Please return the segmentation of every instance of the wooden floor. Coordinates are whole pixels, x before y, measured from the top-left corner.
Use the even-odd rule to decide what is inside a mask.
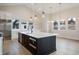
[[[19,43],[18,42],[17,40],[6,40],[4,41],[4,45],[3,54],[6,55],[31,55],[31,53],[24,47]]]
[[[57,51],[53,53],[50,54],[61,55],[79,55],[79,40],[66,39],[61,38],[57,38],[56,43]]]
[[[51,55],[79,55],[79,41],[75,40],[70,40],[72,39],[68,40],[70,39],[57,38],[56,41],[56,45],[57,51],[50,54]],[[4,43],[4,52],[3,50],[5,56],[6,55],[31,55],[31,53],[24,47],[19,43],[18,42],[17,40],[5,40]]]

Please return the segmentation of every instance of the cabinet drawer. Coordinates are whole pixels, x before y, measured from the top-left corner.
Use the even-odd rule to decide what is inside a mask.
[[[30,43],[35,46],[37,45],[36,40],[31,38],[29,39],[29,43]]]

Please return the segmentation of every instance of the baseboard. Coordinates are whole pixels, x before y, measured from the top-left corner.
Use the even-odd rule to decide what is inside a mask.
[[[75,39],[64,37],[57,36],[57,38],[69,39],[72,40],[79,40],[79,39]]]

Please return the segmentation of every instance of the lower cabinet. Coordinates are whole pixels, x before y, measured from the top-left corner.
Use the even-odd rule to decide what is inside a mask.
[[[25,47],[33,54],[36,55],[44,55],[49,54],[55,51],[56,51],[56,36],[52,36],[43,38],[35,38],[21,33],[19,33],[18,35],[19,39],[18,37],[18,42],[19,42]]]

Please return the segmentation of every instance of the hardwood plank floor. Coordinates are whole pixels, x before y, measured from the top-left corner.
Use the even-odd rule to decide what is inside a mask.
[[[79,40],[66,39],[61,38],[57,38],[56,42],[56,46],[57,50],[56,52],[50,54],[57,55],[79,55]]]
[[[51,55],[79,55],[79,41],[77,40],[72,40],[60,38],[57,38],[56,41],[56,45],[57,51],[50,54]],[[19,43],[18,42],[17,40],[5,40],[4,43],[4,52],[3,50],[5,56],[6,55],[31,55],[31,53],[24,47]]]
[[[4,47],[3,54],[6,55],[31,55],[31,53],[24,47],[19,43],[18,42],[17,40],[5,40],[4,43]]]

